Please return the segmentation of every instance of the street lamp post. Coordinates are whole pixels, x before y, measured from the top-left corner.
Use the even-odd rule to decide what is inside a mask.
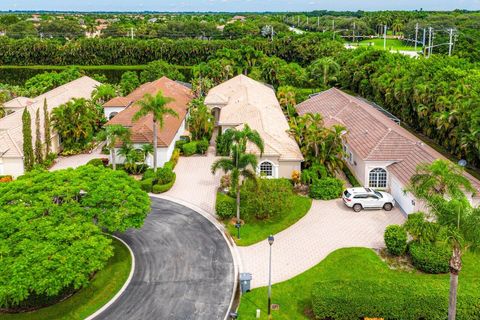
[[[269,256],[269,276],[268,295],[268,314],[269,318],[271,314],[271,268],[272,260],[271,262],[272,252],[272,247],[274,240],[273,234],[268,237],[268,242],[270,247]]]

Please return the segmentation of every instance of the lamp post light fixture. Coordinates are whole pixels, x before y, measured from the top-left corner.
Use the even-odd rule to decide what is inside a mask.
[[[238,219],[237,222],[235,224],[235,228],[237,228],[237,239],[240,239],[240,233],[241,223]]]
[[[268,315],[270,318],[271,312],[271,273],[272,255],[272,246],[274,242],[274,238],[271,234],[268,238],[268,242],[270,247],[269,254],[269,276],[268,295]]]

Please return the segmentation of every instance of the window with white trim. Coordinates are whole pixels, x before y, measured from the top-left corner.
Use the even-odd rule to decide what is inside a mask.
[[[110,120],[119,113],[117,112],[112,112],[111,114],[110,112],[109,119]]]
[[[370,171],[369,176],[369,187],[376,188],[386,188],[387,186],[387,173],[385,169],[381,168],[375,168]]]
[[[273,177],[273,165],[271,162],[265,161],[261,163],[260,166],[259,170],[261,175],[268,177]]]

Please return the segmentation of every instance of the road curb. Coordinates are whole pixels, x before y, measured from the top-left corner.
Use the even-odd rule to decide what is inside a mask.
[[[214,216],[203,209],[193,204],[183,200],[166,195],[150,194],[149,195],[154,198],[163,199],[169,201],[182,205],[200,214],[216,227],[222,235],[225,240],[230,251],[234,262],[234,284],[230,301],[229,307],[224,319],[225,320],[229,319],[229,314],[232,308],[235,296],[238,286],[238,280],[239,270],[242,269],[240,256],[235,242],[229,239],[226,234],[226,230],[223,225],[219,223],[219,222]]]
[[[132,264],[129,276],[128,276],[127,280],[122,287],[113,298],[104,305],[98,310],[94,313],[85,319],[86,320],[92,320],[96,317],[98,316],[111,306],[123,293],[126,289],[132,280],[135,269],[135,257],[133,252],[129,245],[123,240],[116,236],[112,235],[111,236],[123,243],[128,249],[130,253],[132,260]]]

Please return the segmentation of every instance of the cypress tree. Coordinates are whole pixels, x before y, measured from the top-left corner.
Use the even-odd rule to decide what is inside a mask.
[[[43,157],[42,146],[40,128],[40,108],[38,108],[36,112],[36,116],[35,123],[36,128],[35,147],[35,162],[39,164],[43,163]]]
[[[32,142],[31,121],[31,117],[29,111],[25,108],[22,115],[23,130],[23,144],[24,162],[24,166],[26,172],[32,170],[34,163],[34,159]]]
[[[51,151],[51,132],[50,121],[50,117],[47,106],[47,101],[45,98],[43,107],[44,119],[44,126],[45,144],[46,146],[45,151],[45,155],[48,156],[48,155]]]

